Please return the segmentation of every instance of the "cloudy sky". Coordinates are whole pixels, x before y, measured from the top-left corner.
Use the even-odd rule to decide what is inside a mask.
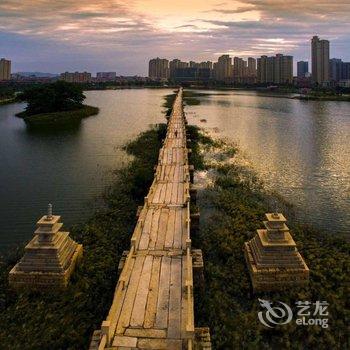
[[[331,56],[350,61],[350,0],[335,0],[331,1],[317,0],[250,0],[244,1],[224,0],[31,0],[0,0],[0,55],[13,61],[13,71],[33,71],[58,72],[75,70],[100,71],[115,71],[119,74],[147,74],[148,60],[154,57],[179,58],[185,60],[217,60],[218,56],[225,53],[243,57],[282,53],[294,55],[296,60],[304,59],[308,60],[310,55],[310,37],[316,34],[331,41]]]

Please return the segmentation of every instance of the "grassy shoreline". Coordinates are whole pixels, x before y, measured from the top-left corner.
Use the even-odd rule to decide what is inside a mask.
[[[1,105],[5,105],[9,104],[14,103],[16,102],[16,98],[14,97],[10,98],[0,100],[0,107]]]
[[[314,101],[335,101],[346,102],[350,102],[350,95],[346,96],[328,95],[330,96],[324,95],[319,96],[311,95],[299,95],[301,96],[292,97],[295,99],[304,100],[309,101],[307,100]]]

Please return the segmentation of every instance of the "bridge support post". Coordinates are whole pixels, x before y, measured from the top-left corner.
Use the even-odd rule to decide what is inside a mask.
[[[118,267],[118,274],[119,276],[122,271],[123,267],[124,267],[127,256],[129,253],[128,249],[127,251],[126,249],[124,252],[123,250],[122,256],[119,262]]]
[[[191,184],[190,187],[189,191],[190,193],[191,202],[196,205],[197,194],[197,190],[194,186],[194,185]]]
[[[194,174],[195,168],[194,170],[194,165],[189,165],[190,181],[193,185],[194,181]]]
[[[102,337],[104,334],[106,337],[106,343],[109,345],[111,341],[113,335],[112,332],[110,321],[105,320],[105,321],[102,322],[101,329],[101,333]]]
[[[204,267],[202,251],[201,249],[192,249],[191,252],[192,257],[193,261],[194,284],[197,288],[198,287],[203,293],[205,284],[204,277]]]

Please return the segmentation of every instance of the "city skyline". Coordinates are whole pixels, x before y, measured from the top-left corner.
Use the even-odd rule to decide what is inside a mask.
[[[147,75],[148,60],[156,56],[177,58],[188,61],[216,61],[223,53],[248,59],[249,55],[256,58],[262,55],[272,56],[278,53],[294,56],[294,62],[302,60],[311,62],[310,38],[316,35],[331,41],[331,58],[340,58],[349,62],[350,26],[347,20],[350,12],[350,5],[342,2],[306,1],[296,4],[291,4],[278,0],[259,1],[253,0],[243,2],[235,1],[193,1],[189,4],[181,0],[175,3],[168,1],[158,2],[153,0],[147,1],[136,0],[132,1],[101,1],[97,4],[89,0],[82,2],[63,1],[56,3],[45,1],[26,0],[19,2],[15,0],[3,0],[0,5],[0,37],[1,49],[0,56],[12,60],[12,71],[43,71],[53,73],[68,71],[116,71],[118,75]]]

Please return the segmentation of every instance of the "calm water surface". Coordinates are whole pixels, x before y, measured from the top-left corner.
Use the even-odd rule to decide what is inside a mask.
[[[172,90],[161,90],[143,89],[139,90],[96,91],[87,92],[87,103],[101,108],[99,115],[85,119],[77,129],[52,133],[34,133],[26,129],[24,122],[13,115],[24,108],[24,104],[14,104],[0,107],[0,250],[4,250],[18,243],[26,242],[32,237],[36,220],[44,214],[48,202],[54,203],[54,212],[60,214],[66,226],[82,221],[91,214],[94,201],[111,181],[111,172],[128,161],[121,147],[140,132],[147,129],[149,125],[164,121],[163,96]],[[210,129],[217,128],[220,135],[238,143],[246,156],[269,187],[274,189],[296,205],[301,219],[334,233],[348,233],[350,226],[350,104],[333,102],[309,102],[260,96],[254,93],[212,92],[208,96],[200,98],[202,104],[185,108],[190,122]],[[206,123],[200,122],[205,117]]]
[[[60,214],[66,226],[79,222],[91,215],[94,199],[98,197],[111,180],[111,172],[127,162],[127,158],[121,147],[140,132],[147,129],[150,124],[164,122],[163,96],[171,91],[167,89],[156,90],[148,89],[138,90],[94,91],[86,92],[86,103],[100,107],[99,115],[84,119],[79,127],[73,130],[50,133],[34,133],[29,131],[21,119],[14,117],[15,113],[23,110],[25,104],[15,104],[0,106],[0,250],[4,250],[18,243],[26,242],[32,237],[36,220],[43,215],[49,202],[53,203],[55,213]]]
[[[252,92],[229,92],[207,91],[210,95],[199,98],[200,105],[187,107],[189,122],[213,130],[218,130],[219,134],[238,144],[265,182],[268,187],[275,190],[297,206],[300,219],[332,233],[349,234],[350,228],[350,102],[329,102],[307,101],[262,96]],[[199,119],[207,119],[205,123]]]

